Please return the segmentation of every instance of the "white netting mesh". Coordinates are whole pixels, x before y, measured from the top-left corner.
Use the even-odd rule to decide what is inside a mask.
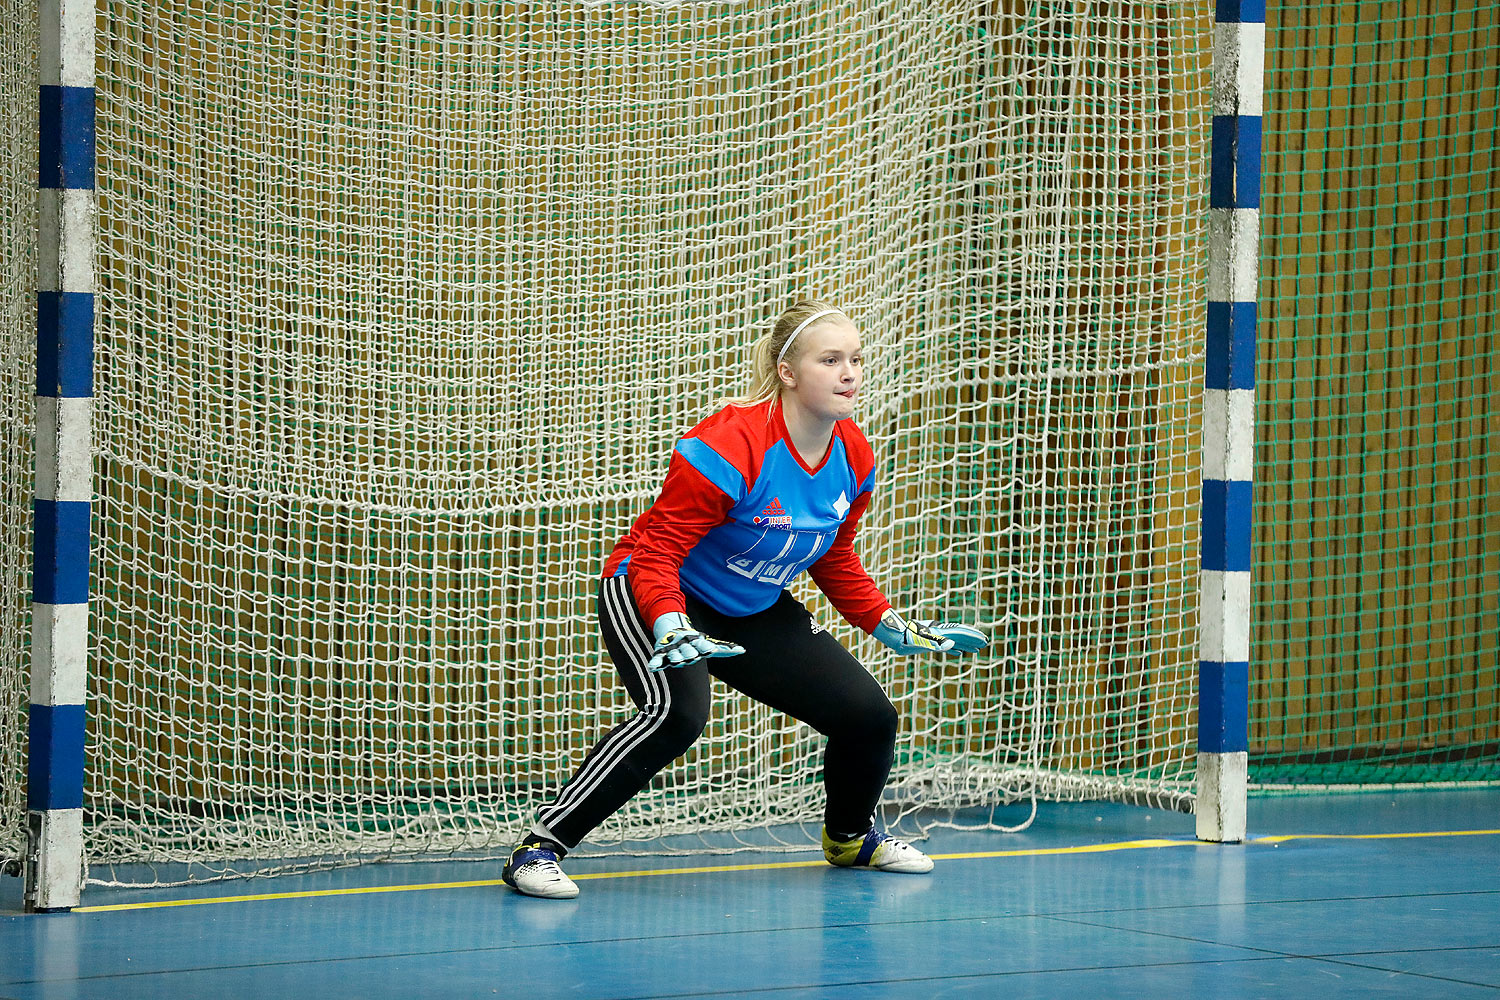
[[[36,266],[37,104],[38,96],[36,12],[35,0],[0,0],[0,438],[4,464],[0,469],[0,865],[19,860],[24,852],[25,816],[26,707],[29,700],[30,584],[35,404]]]
[[[872,361],[860,421],[877,450],[879,485],[860,553],[895,605],[991,624],[992,651],[969,660],[897,660],[816,605],[887,687],[905,720],[891,811],[1023,803],[997,818],[1024,822],[1030,796],[1140,796],[1174,803],[1190,793],[1196,639],[1198,430],[1210,8],[1198,5],[821,2],[686,6],[334,5],[297,15],[276,4],[107,3],[99,22],[100,331],[96,365],[97,500],[88,803],[90,861],[195,860],[214,870],[230,859],[415,853],[503,845],[629,706],[593,632],[592,591],[607,549],[655,494],[674,438],[745,382],[748,345],[789,301],[808,293],[839,301],[861,324]],[[725,694],[701,744],[598,833],[601,841],[801,820],[820,814],[819,739],[762,707]]]

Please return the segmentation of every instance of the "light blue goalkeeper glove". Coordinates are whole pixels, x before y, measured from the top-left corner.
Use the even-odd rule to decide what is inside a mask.
[[[989,638],[980,630],[958,623],[932,623],[906,619],[891,609],[887,609],[873,633],[882,643],[899,653],[912,654],[927,652],[952,652],[964,653],[975,652],[988,646]]]
[[[736,644],[723,642],[704,635],[693,626],[685,614],[672,612],[660,616],[654,621],[653,630],[656,640],[652,656],[647,665],[648,670],[657,671],[669,667],[683,667],[706,658],[735,656],[745,653],[744,648]]]

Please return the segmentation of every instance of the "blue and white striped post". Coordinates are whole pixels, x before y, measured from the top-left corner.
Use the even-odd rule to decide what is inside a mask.
[[[85,716],[92,477],[91,415],[94,302],[95,131],[95,0],[44,0],[40,3],[39,240],[37,316],[36,489],[34,504],[33,642],[28,769],[28,848],[24,905],[30,911],[66,910],[78,905],[81,890]]]
[[[1259,193],[1265,29],[1265,0],[1217,0],[1214,34],[1209,236],[1208,308],[1203,430],[1201,614],[1196,819],[1197,838],[1204,841],[1239,842],[1245,838],[1246,823],[1249,675],[1251,515],[1253,456],[1255,343],[1260,197]]]

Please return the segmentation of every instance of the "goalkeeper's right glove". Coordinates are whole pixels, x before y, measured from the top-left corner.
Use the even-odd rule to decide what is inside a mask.
[[[649,671],[658,671],[667,667],[684,667],[705,658],[734,656],[745,653],[744,647],[708,637],[695,628],[684,613],[670,612],[658,617],[652,627],[656,640],[652,656],[646,665]]]
[[[873,632],[874,636],[891,649],[906,654],[955,651],[960,653],[973,652],[988,646],[988,636],[977,629],[960,623],[928,623],[904,618],[889,607]]]

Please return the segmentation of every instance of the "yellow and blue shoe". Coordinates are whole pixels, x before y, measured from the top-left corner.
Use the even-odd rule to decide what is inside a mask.
[[[560,869],[559,857],[567,852],[559,845],[549,841],[535,839],[520,844],[514,849],[508,862],[502,870],[502,880],[517,891],[528,896],[552,899],[575,899],[579,892],[577,885]]]
[[[929,857],[914,847],[873,827],[862,836],[847,840],[833,840],[825,826],[822,836],[823,852],[829,864],[840,867],[867,867],[888,872],[919,874],[931,871],[934,865]]]

